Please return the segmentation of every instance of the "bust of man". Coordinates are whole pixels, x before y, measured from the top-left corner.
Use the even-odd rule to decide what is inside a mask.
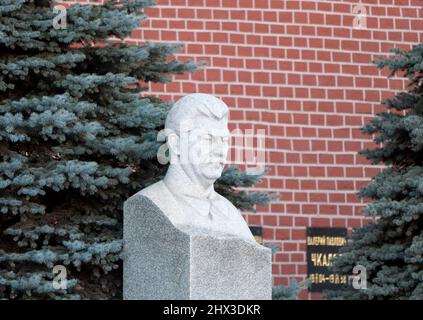
[[[214,190],[213,184],[221,175],[226,161],[229,142],[228,117],[228,108],[222,100],[210,95],[197,93],[185,96],[176,102],[168,113],[165,124],[165,129],[170,159],[170,164],[164,179],[142,190],[138,194],[149,198],[168,218],[177,228],[189,234],[205,234],[220,237],[232,237],[241,238],[247,241],[254,242],[255,240],[238,209],[229,201]]]

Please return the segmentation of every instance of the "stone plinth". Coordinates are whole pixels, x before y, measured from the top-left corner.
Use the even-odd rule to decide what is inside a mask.
[[[230,236],[218,236],[197,230],[184,230],[173,225],[164,213],[148,198],[142,195],[136,194],[126,201],[124,207],[124,262],[123,295],[124,299],[220,299],[225,300],[256,299],[271,299],[271,250],[256,243]]]

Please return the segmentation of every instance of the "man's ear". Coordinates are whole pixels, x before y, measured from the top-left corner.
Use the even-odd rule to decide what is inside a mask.
[[[178,135],[174,133],[170,133],[167,137],[167,143],[172,157],[172,154],[176,155],[180,155],[180,140]]]

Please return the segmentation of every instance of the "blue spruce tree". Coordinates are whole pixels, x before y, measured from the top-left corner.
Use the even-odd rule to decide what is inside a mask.
[[[122,208],[124,200],[137,191],[161,178],[167,168],[158,163],[156,155],[161,143],[156,138],[158,131],[162,129],[169,105],[152,96],[141,97],[140,93],[149,82],[168,82],[169,75],[195,71],[201,65],[189,61],[181,62],[171,58],[179,49],[181,45],[149,43],[137,46],[115,40],[126,37],[146,19],[143,8],[154,4],[149,0],[108,1],[103,5],[72,5],[66,11],[66,28],[53,27],[58,14],[53,0],[0,0],[0,299],[104,299],[121,297]],[[237,192],[235,187],[248,187],[258,182],[261,176],[250,176],[230,167],[216,184],[216,190],[226,195],[241,209],[251,209],[254,204],[267,202],[269,196],[259,193]],[[53,268],[63,264],[67,273],[67,289],[55,287]]]
[[[334,259],[334,270],[348,275],[352,274],[354,266],[359,265],[365,267],[367,278],[367,289],[355,289],[351,285],[345,290],[327,293],[329,298],[353,299],[423,299],[423,94],[423,45],[419,44],[408,51],[394,49],[392,57],[379,59],[376,64],[380,69],[388,67],[391,76],[399,73],[409,80],[408,90],[397,94],[394,98],[384,101],[387,111],[380,113],[361,129],[364,133],[374,135],[374,142],[380,146],[376,148],[363,150],[361,153],[374,164],[382,164],[387,165],[372,180],[370,184],[362,188],[358,194],[362,198],[368,198],[374,200],[363,210],[367,215],[373,218],[371,223],[353,232],[351,244],[341,250],[341,255]]]

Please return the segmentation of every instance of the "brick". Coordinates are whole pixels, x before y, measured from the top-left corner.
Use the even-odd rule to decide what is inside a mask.
[[[276,229],[275,232],[275,239],[278,240],[286,240],[290,239],[290,230],[288,229]]]
[[[284,264],[286,265],[282,265],[281,268],[282,274],[296,274],[296,272],[295,265],[293,264]]]
[[[314,227],[330,227],[330,219],[326,218],[311,218],[311,225]]]
[[[273,227],[278,225],[278,221],[277,216],[274,216],[267,215],[263,216],[263,224],[268,226],[272,226]]]
[[[304,241],[306,238],[306,234],[305,229],[292,229],[291,234],[292,232],[292,240],[300,240]],[[299,256],[297,260],[292,260],[295,261],[304,261],[304,254],[298,254],[298,256]]]
[[[295,217],[295,221],[294,225],[297,227],[302,226],[309,226],[309,218],[303,217]]]

